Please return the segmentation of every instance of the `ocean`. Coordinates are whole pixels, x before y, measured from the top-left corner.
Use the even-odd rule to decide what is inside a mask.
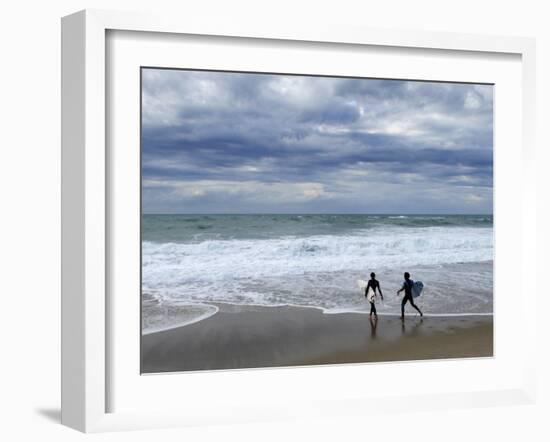
[[[377,309],[380,315],[400,315],[400,297],[395,296],[402,283],[404,271],[409,271],[413,280],[421,280],[426,288],[416,302],[426,315],[446,315],[493,314],[493,217],[489,215],[378,215],[318,214],[204,215],[146,215],[142,217],[142,333],[149,333],[192,323],[209,317],[218,311],[217,303],[270,306],[290,305],[319,308],[328,314],[347,312],[369,313],[370,306],[357,286],[357,279],[368,279],[370,272],[375,272],[384,294],[384,300],[378,300]],[[405,313],[417,313],[408,305]]]

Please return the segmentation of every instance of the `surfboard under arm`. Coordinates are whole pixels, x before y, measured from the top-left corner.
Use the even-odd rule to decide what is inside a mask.
[[[419,297],[424,287],[423,283],[420,281],[415,281],[412,287],[412,294],[413,298]]]

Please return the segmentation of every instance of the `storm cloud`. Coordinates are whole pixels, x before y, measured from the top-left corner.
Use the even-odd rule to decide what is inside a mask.
[[[493,173],[493,89],[491,85],[237,73],[152,69],[142,70],[142,199],[144,213],[492,213]]]

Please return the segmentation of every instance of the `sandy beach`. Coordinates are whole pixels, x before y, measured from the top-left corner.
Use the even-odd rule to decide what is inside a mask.
[[[379,316],[378,321],[370,320],[368,315],[357,313],[324,314],[320,309],[293,307],[264,307],[217,304],[220,312],[204,320],[185,326],[142,336],[141,353],[141,373],[160,373],[164,372],[330,364],[474,357],[491,357],[493,353],[493,316],[427,316],[423,318],[411,313],[402,321],[396,316]]]

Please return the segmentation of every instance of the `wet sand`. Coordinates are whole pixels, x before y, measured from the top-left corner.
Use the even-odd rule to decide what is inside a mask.
[[[294,307],[270,307],[240,306],[219,304],[220,312],[204,320],[186,326],[142,336],[141,353],[142,373],[269,367],[392,361],[400,361],[473,357],[491,357],[493,353],[493,316],[427,317],[422,318],[412,313],[403,320],[396,316],[379,316],[378,320],[370,320],[368,315],[356,313],[324,314],[318,309]]]

